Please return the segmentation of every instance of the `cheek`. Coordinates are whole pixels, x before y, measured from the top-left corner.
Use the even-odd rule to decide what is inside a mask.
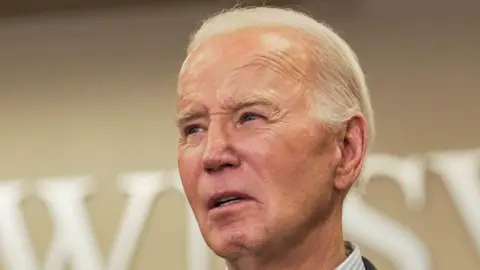
[[[262,132],[241,141],[238,145],[244,155],[245,159],[248,164],[256,173],[259,181],[265,191],[265,195],[274,207],[295,207],[295,205],[302,205],[321,189],[326,189],[328,184],[331,168],[329,165],[330,155],[328,149],[320,149],[318,139],[306,132],[304,128],[291,125],[287,127],[279,125],[278,128],[266,129]]]
[[[179,151],[178,159],[178,163],[179,173],[182,183],[183,188],[189,201],[195,200],[196,192],[198,184],[200,164],[200,160],[199,156],[191,153],[187,153],[190,151]]]
[[[249,168],[254,171],[259,185],[264,185],[265,196],[282,196],[298,186],[298,178],[302,172],[299,168],[306,162],[305,157],[305,153],[299,144],[295,137],[278,129],[266,129],[254,135],[250,134],[247,138],[237,140],[236,146],[244,161]]]

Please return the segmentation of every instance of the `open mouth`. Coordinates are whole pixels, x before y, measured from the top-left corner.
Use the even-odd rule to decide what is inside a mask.
[[[220,194],[212,196],[213,197],[209,200],[208,207],[210,209],[218,208],[223,207],[234,204],[243,202],[250,199],[251,198],[244,194],[234,193],[236,194],[228,193],[230,194],[223,193],[225,194]]]
[[[214,204],[214,208],[225,206],[232,204],[237,203],[241,201],[246,200],[244,198],[232,196],[230,196],[217,200]]]

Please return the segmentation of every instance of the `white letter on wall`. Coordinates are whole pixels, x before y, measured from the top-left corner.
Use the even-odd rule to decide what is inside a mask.
[[[392,262],[398,270],[431,270],[431,263],[428,251],[426,247],[422,242],[411,230],[366,204],[360,195],[353,190],[348,196],[344,208],[344,228],[346,233],[357,239],[361,243],[382,254]],[[386,155],[371,155],[367,160],[365,168],[367,171],[367,175],[372,176],[384,175],[394,179],[402,188],[407,199],[407,206],[419,210],[424,201],[424,172],[423,163],[416,159],[402,159]]]
[[[88,214],[85,208],[84,201],[88,193],[89,179],[85,177],[54,179],[48,179],[40,181],[38,191],[39,195],[45,202],[50,212],[54,226],[54,234],[51,246],[45,261],[45,270],[63,270],[68,263],[76,270],[100,270],[104,269],[113,270],[124,270],[129,269],[138,239],[155,198],[164,187],[161,181],[161,173],[146,173],[144,174],[131,174],[120,178],[119,184],[129,197],[113,247],[106,265],[104,264],[98,244],[95,238]]]
[[[78,270],[83,269],[102,270],[101,254],[92,232],[92,228],[84,204],[84,200],[89,192],[89,177],[72,177],[74,178],[50,179],[40,180],[38,187],[38,195],[45,203],[50,212],[54,230],[51,246],[46,256],[45,266],[44,270],[63,270],[70,262],[73,269]]]
[[[480,255],[480,177],[478,173],[480,154],[479,152],[468,151],[470,152],[461,152],[438,154],[431,154],[431,167],[432,171],[440,175],[444,182],[467,227],[476,245],[478,254]]]
[[[210,258],[211,253],[202,236],[197,222],[192,210],[186,199],[185,200],[186,205],[187,223],[188,221],[187,228],[187,270],[207,270],[211,269],[211,262]],[[184,191],[178,171],[174,171],[172,174],[173,181],[173,187],[184,195]]]
[[[22,200],[22,183],[19,181],[0,181],[0,252],[3,262],[5,270],[35,270],[37,266],[33,249],[31,245],[23,216],[20,210],[20,204]]]
[[[122,218],[121,224],[116,236],[112,251],[109,258],[107,270],[126,270],[130,267],[136,248],[138,239],[143,230],[150,213],[153,204],[156,198],[162,191],[166,190],[169,186],[166,182],[167,181],[160,172],[147,173],[129,174],[122,176],[119,180],[119,185],[123,191],[128,195],[128,202]]]

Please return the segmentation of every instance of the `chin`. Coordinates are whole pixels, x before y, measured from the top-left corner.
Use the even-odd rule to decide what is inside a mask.
[[[220,231],[218,230],[212,230],[207,237],[207,244],[216,255],[225,258],[229,258],[233,259],[256,251],[263,245],[265,237],[261,232],[247,226],[245,226],[238,228],[225,228]]]

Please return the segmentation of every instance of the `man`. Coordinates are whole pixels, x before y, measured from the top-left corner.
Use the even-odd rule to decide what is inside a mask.
[[[192,37],[188,50],[188,55],[179,74],[178,95],[178,125],[180,132],[178,159],[180,174],[186,194],[208,246],[218,255],[225,258],[228,270],[345,270],[376,269],[360,253],[358,247],[344,241],[342,231],[342,204],[348,192],[360,177],[368,143],[373,133],[373,120],[370,99],[363,74],[355,55],[346,43],[326,26],[301,13],[278,8],[260,7],[229,10],[208,19]]]

